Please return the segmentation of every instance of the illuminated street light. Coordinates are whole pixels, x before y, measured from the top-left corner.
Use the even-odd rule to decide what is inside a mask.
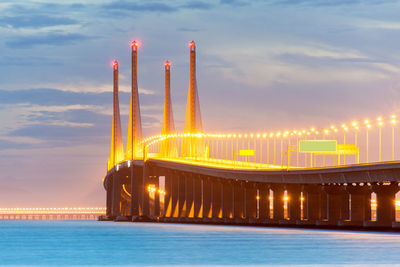
[[[366,163],[369,163],[369,130],[371,127],[370,123],[369,125],[369,120],[365,120],[364,123],[366,127]]]
[[[358,122],[352,122],[352,125],[354,129],[354,136],[355,144],[356,148],[358,144],[358,139],[357,141],[359,127],[357,123]],[[355,160],[356,164],[359,164],[359,154],[358,152],[355,156]]]
[[[382,139],[382,128],[383,124],[382,119],[381,117],[378,117],[379,134],[379,162],[381,162],[381,153],[382,141],[381,143]]]
[[[345,146],[346,142],[346,133],[348,129],[346,125],[345,124],[341,124],[343,125],[341,126],[343,130],[343,143]],[[346,154],[344,154],[343,157],[343,163],[345,166],[346,162]]]
[[[282,169],[283,167],[283,138],[287,136],[287,132],[285,132],[285,133],[281,135],[280,142],[280,150],[281,164]]]
[[[260,164],[262,164],[262,145],[263,139],[262,141],[262,136],[261,134],[257,134],[257,139],[261,139],[259,140],[260,148],[260,154],[259,152],[260,158]]]
[[[275,135],[274,139],[274,153],[273,164],[276,165],[276,139],[275,137],[279,137],[280,136],[280,132],[279,132]]]
[[[392,115],[391,126],[392,124],[392,161],[394,161],[394,156],[395,150],[394,152],[395,138],[395,132],[396,116],[394,115]]]
[[[324,141],[326,139],[326,135],[330,134],[329,133],[329,130],[325,129],[323,131],[323,137]],[[323,158],[323,167],[327,166],[326,165],[326,156],[324,153]]]

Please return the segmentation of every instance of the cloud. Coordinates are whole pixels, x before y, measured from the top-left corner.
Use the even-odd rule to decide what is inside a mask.
[[[83,11],[86,6],[88,5],[79,3],[68,4],[52,3],[43,3],[37,2],[28,4],[28,3],[22,4],[24,5],[18,4],[14,4],[16,1],[12,1],[10,6],[4,10],[4,13],[13,14],[24,15],[29,17],[32,14],[41,15],[48,14],[52,15],[55,13],[61,13]]]
[[[91,92],[78,92],[64,91],[56,89],[44,88],[40,88],[36,89],[14,90],[0,90],[0,104],[27,104],[43,106],[64,106],[89,105],[101,105],[107,103],[111,103],[112,99],[112,92],[101,92],[97,93]],[[122,93],[122,97],[128,97],[128,94]]]
[[[363,4],[370,5],[385,4],[389,2],[395,2],[395,0],[391,1],[373,0],[363,1],[365,0],[299,0],[295,1],[289,0],[280,0],[272,2],[276,4],[289,5],[295,5],[316,6],[335,6],[354,5]]]
[[[1,120],[8,124],[0,130],[0,135],[6,136],[11,132],[34,125],[39,125],[71,127],[90,127],[94,126],[94,122],[82,120],[85,117],[81,117],[77,114],[86,110],[104,116],[100,114],[105,111],[103,111],[100,106],[78,105],[48,106],[33,105],[28,103],[24,103],[20,104],[3,104],[1,107]],[[79,111],[72,116],[70,114],[75,111]]]
[[[14,28],[18,29],[19,28],[38,28],[55,26],[66,25],[71,25],[78,24],[78,21],[76,20],[64,17],[55,17],[44,15],[25,15],[21,16],[6,16],[0,18],[0,26],[5,26]]]
[[[110,3],[102,5],[102,9],[108,12],[112,12],[113,14],[121,16],[122,15],[128,15],[127,11],[132,12],[138,13],[147,12],[168,13],[177,12],[182,9],[201,10],[207,10],[212,9],[213,5],[206,2],[200,1],[190,1],[186,3],[179,5],[174,5],[166,4],[166,2],[143,2],[145,3],[137,2],[119,1],[115,1]]]
[[[355,22],[355,25],[361,28],[379,29],[390,30],[400,30],[400,22],[394,21],[389,21],[369,20],[362,20],[364,21]]]
[[[55,46],[62,46],[72,44],[94,38],[88,36],[76,33],[69,33],[51,32],[49,33],[33,35],[25,35],[16,37],[6,42],[6,46],[10,48],[14,48],[25,49],[32,48],[38,46],[44,45]]]
[[[216,69],[229,79],[240,83],[262,88],[277,83],[289,84],[296,83],[303,83],[308,84],[313,83],[334,82],[338,81],[352,83],[357,82],[376,81],[388,78],[392,73],[399,73],[400,69],[393,65],[364,55],[356,50],[343,48],[334,47],[318,44],[299,45],[295,46],[281,44],[277,45],[271,44],[267,47],[254,47],[251,49],[244,48],[240,49],[233,47],[213,53],[214,57],[218,57],[227,63],[230,68],[217,66]],[[236,54],[235,59],[229,57],[235,52]]]
[[[205,2],[199,1],[192,1],[182,5],[181,7],[184,8],[190,9],[205,10],[209,10],[214,6],[210,4]]]
[[[111,90],[97,92],[73,91],[45,88],[37,88],[39,89],[19,90],[0,90],[0,111],[5,111],[9,108],[28,109],[29,112],[64,112],[72,110],[89,110],[96,113],[111,115],[112,113],[112,104],[113,94]],[[158,110],[164,106],[161,105],[156,105],[157,102],[162,103],[162,97],[158,95],[148,94],[140,94],[141,110],[148,112],[150,111]],[[128,113],[130,97],[130,91],[128,92],[120,92],[119,94],[121,114]]]
[[[369,63],[376,62],[375,60],[367,58],[359,57],[356,56],[354,57],[327,56],[320,56],[303,54],[289,53],[283,53],[278,55],[273,58],[279,61],[293,64],[306,65],[311,66],[309,65],[321,64],[344,63],[344,62],[353,63]]]
[[[138,3],[123,1],[115,1],[108,4],[103,5],[103,9],[108,10],[118,10],[136,12],[158,12],[167,13],[174,12],[178,10],[178,8],[164,3],[162,2],[154,2]]]
[[[70,122],[65,124],[44,124],[28,125],[25,127],[16,130],[10,133],[10,136],[23,137],[27,136],[44,140],[46,145],[63,145],[80,144],[84,144],[90,142],[94,142],[103,139],[102,135],[99,131],[99,127],[71,127]],[[88,140],[88,136],[90,136],[90,140]]]
[[[176,29],[179,31],[186,32],[199,32],[200,30],[201,29],[193,28],[184,27],[180,27]]]
[[[4,56],[0,58],[0,66],[7,66],[5,67],[14,66],[23,67],[42,66],[59,66],[63,65],[62,61],[46,57],[40,56]]]
[[[24,137],[6,136],[0,136],[0,142],[7,143],[9,144],[9,147],[11,147],[16,144],[39,144],[43,143],[43,140],[35,138],[29,137]],[[4,148],[4,143],[2,147]]]
[[[112,99],[112,92],[95,93],[91,92],[74,92],[49,89],[33,89],[29,90],[10,91],[0,90],[0,120],[4,125],[0,129],[0,149],[18,149],[27,148],[19,144],[25,144],[32,148],[40,146],[64,146],[74,144],[84,144],[88,142],[87,138],[90,137],[90,142],[96,143],[106,143],[109,135],[113,110]],[[154,96],[141,95],[141,108],[143,129],[160,128],[163,105],[154,104]],[[130,93],[121,92],[120,97],[120,109],[123,131],[126,132],[129,109]],[[15,140],[9,145],[4,144],[10,140]],[[157,95],[156,100],[161,102]]]
[[[77,83],[65,84],[43,84],[37,86],[44,88],[57,88],[62,91],[69,92],[77,92],[81,93],[84,92],[91,93],[95,93],[112,92],[112,84],[99,84],[91,82],[75,82]],[[119,87],[119,93],[131,93],[131,85],[121,84],[120,82]],[[155,93],[154,91],[149,89],[143,88],[139,88],[139,94],[146,95],[154,95]]]
[[[243,6],[250,5],[250,2],[243,1],[237,0],[220,0],[220,3],[223,4],[233,6]]]

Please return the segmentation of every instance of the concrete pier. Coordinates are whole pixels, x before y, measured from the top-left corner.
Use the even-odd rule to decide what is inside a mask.
[[[259,183],[258,185],[259,197],[259,219],[263,220],[267,219],[270,219],[270,206],[269,193],[269,189],[267,185]]]
[[[376,222],[370,221],[366,221],[363,226],[370,227],[391,227],[395,219],[395,194],[399,191],[399,187],[397,183],[376,183],[371,186],[372,191],[376,193],[376,201],[377,205],[376,216]]]
[[[247,183],[246,186],[246,219],[256,219],[257,217],[257,190],[254,183]]]
[[[212,216],[212,206],[213,188],[212,183],[209,178],[210,177],[204,177],[202,178],[203,186],[203,218],[211,218]]]
[[[347,185],[345,188],[346,192],[350,195],[350,214],[349,218],[338,222],[340,226],[363,226],[363,221],[369,221],[371,218],[370,213],[371,215],[371,203],[370,205],[371,197],[371,190],[369,186],[364,185],[360,185],[354,184],[356,185]]]
[[[273,220],[277,222],[281,221],[279,220],[284,220],[284,185],[282,184],[272,184],[271,183],[270,188],[273,192]]]
[[[288,214],[289,220],[293,222],[294,223],[299,220],[301,219],[301,186],[299,185],[286,185],[285,188],[287,190],[288,202]]]
[[[233,189],[234,197],[233,195],[234,201],[234,218],[237,219],[243,219],[244,217],[244,203],[245,195],[244,188],[241,182],[234,181],[233,183],[234,191]]]
[[[194,216],[194,192],[195,190],[194,185],[194,181],[191,175],[186,173],[185,174],[185,186],[186,206],[186,210],[185,217],[188,218],[193,218]]]
[[[193,176],[193,187],[194,193],[193,191],[194,211],[194,217],[197,218],[202,218],[203,216],[203,201],[202,203],[203,198],[202,181],[199,176],[195,176],[194,178]]]
[[[165,184],[164,188],[165,193],[164,198],[164,217],[171,217],[172,215],[172,184],[170,172],[165,172],[164,177],[165,175]]]
[[[345,219],[346,214],[346,210],[343,208],[347,205],[348,207],[348,200],[347,193],[345,190],[344,186],[340,185],[327,185],[323,186],[323,191],[325,191],[327,195],[327,199],[326,203],[321,203],[326,205],[327,211],[327,221],[322,220],[317,223],[323,224],[332,225],[337,225],[339,221]],[[347,211],[348,214],[348,208]]]
[[[212,185],[212,218],[215,219],[222,218],[223,195],[222,185],[220,181],[218,179],[214,179],[211,181]]]
[[[171,217],[176,218],[178,218],[180,213],[179,212],[179,199],[180,195],[179,184],[179,178],[176,172],[173,172],[171,178],[171,195],[172,201],[171,208],[172,212]]]
[[[112,217],[116,217],[121,216],[121,194],[122,188],[120,174],[119,176],[118,172],[114,172],[112,176]]]
[[[223,198],[223,207],[222,211],[223,211],[222,217],[226,219],[232,219],[233,217],[233,209],[234,205],[233,192],[234,188],[231,182],[227,181],[222,181],[221,184],[222,184]]]
[[[186,203],[186,196],[187,198],[186,192],[187,194],[186,178],[183,173],[177,173],[178,187],[179,192],[178,203],[179,203],[178,208],[178,217],[183,218],[187,217],[186,216],[186,212],[187,208]]]
[[[317,220],[321,220],[321,186],[317,185],[303,185],[302,187],[303,195],[304,195],[305,217],[303,221],[298,221],[299,225],[304,223],[309,224],[315,224]]]

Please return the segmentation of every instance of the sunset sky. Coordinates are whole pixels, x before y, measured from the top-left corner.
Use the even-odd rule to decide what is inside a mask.
[[[130,42],[135,39],[140,41],[138,75],[144,137],[161,132],[164,90],[163,61],[171,61],[171,88],[175,124],[178,131],[183,129],[189,74],[189,41],[195,40],[197,47],[197,79],[204,130],[211,132],[259,132],[294,129],[308,127],[322,127],[400,112],[400,2],[372,0],[307,0],[257,1],[231,0],[209,1],[128,1],[64,0],[56,1],[34,0],[0,1],[0,207],[32,207],[103,206],[105,202],[105,192],[101,180],[106,172],[106,162],[109,154],[112,113],[112,75],[111,60],[118,59],[120,67],[120,102],[124,139],[127,132],[130,84]]]

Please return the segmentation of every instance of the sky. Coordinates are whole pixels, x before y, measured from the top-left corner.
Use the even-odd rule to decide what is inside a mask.
[[[204,130],[208,132],[260,132],[312,127],[323,127],[353,120],[387,115],[400,112],[400,2],[373,0],[269,0],[159,1],[61,0],[57,1],[35,0],[1,0],[0,8],[0,207],[48,207],[105,206],[105,193],[101,180],[106,172],[106,162],[109,155],[112,115],[112,75],[111,60],[118,59],[120,67],[120,102],[123,135],[125,139],[128,123],[130,80],[130,42],[135,39],[140,41],[138,78],[144,136],[161,133],[164,90],[163,61],[171,61],[171,89],[175,124],[178,131],[183,129],[187,92],[189,81],[189,41],[195,40],[197,47],[197,79]]]

